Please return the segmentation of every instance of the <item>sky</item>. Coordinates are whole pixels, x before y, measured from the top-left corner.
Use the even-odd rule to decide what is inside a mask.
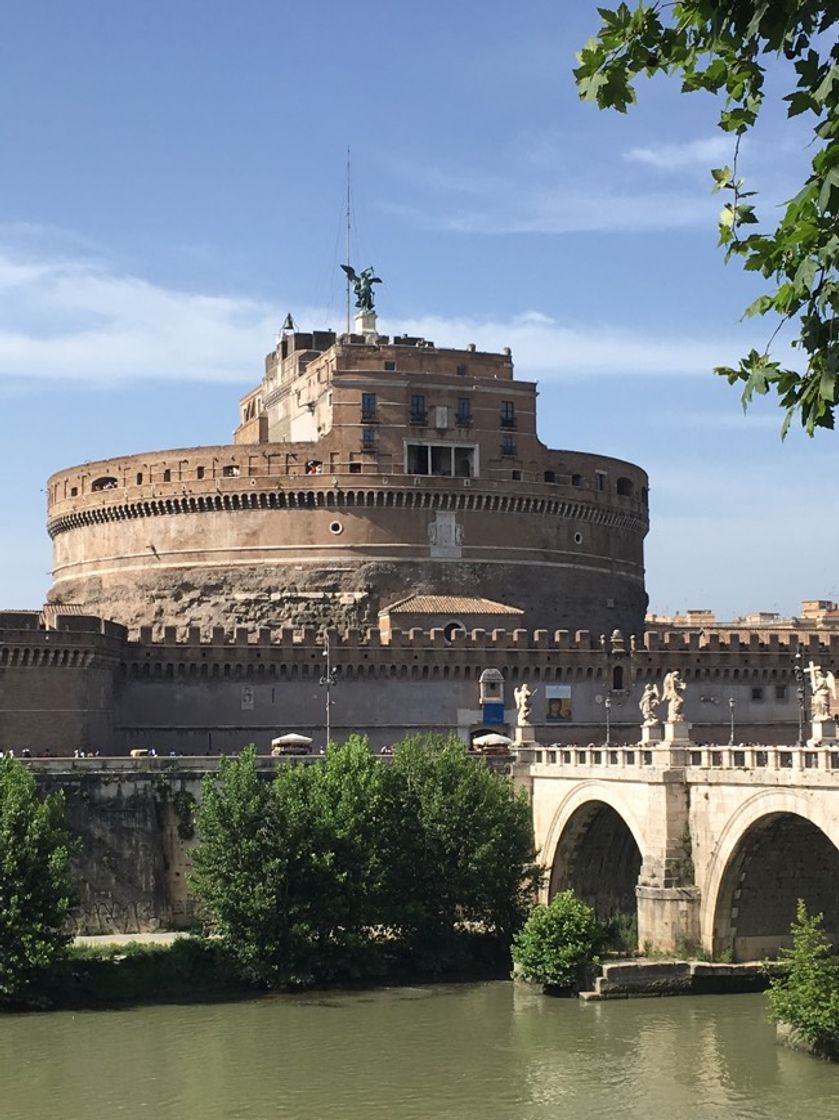
[[[738,391],[710,372],[769,339],[771,324],[740,317],[761,289],[758,279],[721,260],[709,169],[731,161],[731,140],[715,126],[719,105],[707,94],[682,95],[672,80],[640,81],[638,105],[624,116],[578,101],[572,74],[574,55],[599,24],[595,3],[528,0],[474,4],[257,0],[74,0],[6,0],[0,50],[0,422],[7,471],[0,492],[0,608],[38,608],[51,581],[44,490],[50,472],[79,462],[139,451],[227,442],[238,419],[237,398],[260,380],[263,358],[288,311],[302,329],[343,326],[345,167],[351,147],[354,264],[376,266],[381,332],[422,334],[446,346],[511,347],[518,377],[539,381],[539,436],[552,447],[605,453],[637,462],[650,474],[651,529],[646,543],[647,587],[654,612],[708,607],[725,619],[759,609],[794,614],[804,598],[839,598],[839,523],[829,514],[837,435],[779,437],[781,412],[766,400],[742,414]],[[769,74],[770,104],[741,151],[740,167],[768,215],[799,188],[809,159],[807,118],[787,121],[777,99],[786,89],[785,61]]]

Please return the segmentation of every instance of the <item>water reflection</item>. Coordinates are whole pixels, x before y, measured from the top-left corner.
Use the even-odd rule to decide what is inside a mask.
[[[499,983],[278,997],[233,1004],[0,1017],[0,1116],[5,1120],[109,1120],[116,1115],[172,1120],[306,1120],[334,1116],[344,1120],[479,1120],[590,1120],[620,1117],[629,1120],[739,1120],[834,1120],[839,1110],[839,1069],[778,1048],[760,996],[682,998],[582,1004],[574,1000],[550,1000],[525,987]]]

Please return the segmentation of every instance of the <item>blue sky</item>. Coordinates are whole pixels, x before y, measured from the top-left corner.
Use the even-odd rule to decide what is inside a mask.
[[[839,531],[825,504],[838,437],[779,439],[780,413],[769,403],[742,415],[736,392],[709,372],[769,335],[767,324],[739,321],[742,309],[761,289],[735,266],[722,266],[708,169],[730,160],[730,141],[715,126],[717,106],[707,95],[680,96],[675,82],[641,82],[638,106],[625,117],[578,102],[571,73],[575,52],[598,25],[595,3],[522,0],[517,4],[273,2],[9,0],[0,47],[0,403],[7,474],[0,495],[0,607],[37,607],[49,584],[50,550],[44,527],[44,482],[58,467],[114,454],[225,441],[236,423],[238,395],[259,380],[262,359],[288,310],[303,327],[341,327],[344,166],[352,145],[356,265],[374,264],[385,281],[377,297],[383,331],[423,333],[439,343],[512,349],[518,375],[540,381],[540,435],[551,446],[606,452],[638,462],[650,472],[652,527],[647,543],[647,584],[654,611],[710,606],[724,617],[759,609],[795,612],[802,597],[839,597],[834,561]],[[807,163],[807,126],[772,108],[742,150],[741,166],[768,211],[796,191]],[[784,93],[782,70],[768,85]]]

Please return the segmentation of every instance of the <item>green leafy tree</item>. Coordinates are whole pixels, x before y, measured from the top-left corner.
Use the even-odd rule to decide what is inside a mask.
[[[39,995],[39,987],[53,964],[62,954],[71,938],[63,927],[74,900],[71,878],[71,859],[75,846],[66,829],[63,796],[59,794],[40,799],[32,774],[23,764],[11,758],[2,758],[0,762],[0,1003],[23,1003]]]
[[[192,883],[211,927],[245,978],[272,986],[382,972],[393,955],[414,967],[443,968],[452,961],[446,953],[463,927],[507,938],[521,921],[535,876],[530,815],[526,800],[515,795],[510,782],[470,759],[459,740],[414,740],[399,746],[389,766],[372,757],[365,739],[356,736],[343,746],[331,746],[319,765],[283,764],[270,782],[258,773],[253,747],[236,759],[222,760],[218,774],[207,779],[197,821],[199,844],[193,855]]]
[[[388,867],[389,923],[404,934],[409,942],[436,953],[464,926],[508,938],[520,924],[529,904],[538,875],[534,862],[532,819],[525,795],[515,793],[509,780],[470,758],[459,739],[445,736],[416,736],[399,743],[383,776]]]
[[[533,908],[524,925],[514,938],[512,951],[513,959],[522,978],[529,982],[562,987],[574,986],[579,966],[592,960],[600,943],[602,932],[593,909],[569,889],[556,895],[549,905],[539,905]]]
[[[839,961],[823,928],[822,914],[809,916],[804,900],[798,900],[795,920],[791,926],[793,948],[781,952],[786,964],[785,975],[771,980],[768,996],[772,1018],[787,1025],[816,1052],[828,1056],[839,1057]]]
[[[355,738],[343,747],[330,746],[322,765],[283,764],[269,782],[256,769],[254,748],[249,748],[237,759],[223,759],[217,777],[207,778],[197,822],[200,842],[193,854],[192,883],[212,926],[246,978],[273,986],[356,973],[364,970],[373,928],[379,917],[382,878],[380,768],[363,738]]]
[[[615,10],[600,8],[601,28],[578,55],[579,66],[574,72],[581,98],[624,113],[635,100],[633,81],[638,75],[680,75],[683,93],[702,90],[725,97],[718,126],[733,137],[731,166],[712,170],[714,188],[727,196],[719,220],[719,239],[727,258],[740,257],[743,267],[770,280],[770,287],[745,310],[745,315],[773,315],[776,325],[763,350],[752,350],[735,367],[716,368],[732,384],[741,383],[744,408],[756,394],[776,393],[785,412],[782,435],[796,414],[810,436],[820,427],[832,428],[839,391],[839,281],[839,44],[830,32],[839,19],[839,0],[683,0],[675,3],[645,2],[632,9],[623,2]],[[806,115],[812,126],[810,173],[798,194],[787,202],[775,227],[761,232],[752,191],[747,191],[739,167],[740,140],[755,124],[764,105],[766,62],[780,55],[790,70],[790,88],[785,98],[788,116]],[[787,368],[771,357],[771,346],[781,326],[796,323],[797,334],[791,343],[801,351],[803,371]]]
[[[207,915],[211,927],[247,979],[271,985],[309,979],[316,920],[314,890],[322,877],[313,857],[313,831],[318,828],[312,810],[312,769],[291,764],[279,768],[274,782],[267,782],[256,769],[254,747],[249,747],[236,759],[222,759],[217,776],[206,778],[197,823],[200,842],[192,854],[192,885]]]

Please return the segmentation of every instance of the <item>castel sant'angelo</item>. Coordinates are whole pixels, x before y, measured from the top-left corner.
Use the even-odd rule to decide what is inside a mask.
[[[724,735],[732,698],[743,726],[756,736],[788,738],[798,716],[790,680],[799,633],[717,632],[709,628],[645,632],[644,538],[648,530],[648,478],[640,467],[608,456],[551,449],[537,435],[536,384],[515,379],[512,354],[441,348],[425,338],[379,335],[368,271],[355,278],[358,310],[352,332],[299,331],[290,319],[266,360],[262,381],[242,398],[232,444],[160,451],[93,462],[60,471],[48,481],[48,529],[54,548],[53,582],[43,611],[7,611],[0,615],[0,747],[64,754],[78,750],[123,753],[136,746],[191,754],[233,750],[252,740],[264,748],[280,730],[302,731],[323,740],[325,643],[336,682],[331,724],[336,737],[362,729],[377,748],[414,729],[455,729],[467,740],[485,729],[477,679],[487,667],[535,688],[532,719],[540,742],[589,740],[600,734],[606,696],[617,732],[627,739],[637,734],[639,696],[644,684],[677,667],[689,684],[688,715],[702,738]],[[829,659],[833,642],[810,632],[807,649]]]

